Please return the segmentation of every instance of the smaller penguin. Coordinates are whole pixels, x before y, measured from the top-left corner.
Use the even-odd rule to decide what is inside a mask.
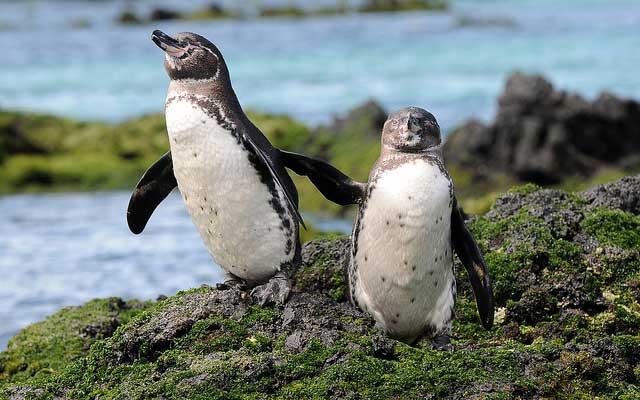
[[[481,253],[472,235],[467,229],[455,197],[453,183],[443,164],[439,124],[432,114],[421,108],[408,107],[391,114],[383,125],[381,153],[370,174],[368,183],[358,183],[323,161],[291,153],[283,152],[283,163],[299,175],[308,176],[326,198],[341,205],[358,204],[359,210],[354,225],[348,277],[351,301],[362,310],[372,315],[378,326],[389,336],[411,344],[425,335],[433,339],[434,347],[443,348],[449,347],[449,336],[454,310],[456,287],[453,260],[453,249],[465,267],[474,292],[482,325],[488,330],[492,327],[494,316],[494,305],[491,281]]]

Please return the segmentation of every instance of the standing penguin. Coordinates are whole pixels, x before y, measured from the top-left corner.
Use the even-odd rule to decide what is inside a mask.
[[[177,185],[193,221],[212,258],[225,270],[225,284],[247,284],[254,287],[252,294],[259,304],[286,302],[290,289],[289,276],[300,262],[299,223],[304,224],[297,208],[297,191],[281,161],[279,150],[274,148],[262,133],[245,115],[233,90],[228,70],[222,55],[215,45],[203,37],[192,33],[181,33],[173,38],[157,30],[152,33],[152,41],[165,52],[164,66],[170,78],[165,111],[167,128],[171,150],[147,170],[132,194],[127,213],[128,224],[133,234],[142,232],[154,210]]]
[[[348,274],[352,302],[373,316],[380,328],[390,336],[409,343],[425,335],[432,337],[436,347],[448,346],[455,301],[456,285],[453,264],[453,249],[466,268],[474,292],[482,324],[487,329],[492,328],[494,313],[493,294],[489,275],[481,253],[473,237],[466,227],[455,198],[453,183],[444,166],[440,147],[441,141],[439,125],[431,113],[416,107],[400,109],[389,116],[383,127],[381,153],[370,174],[367,184],[358,183],[322,161],[291,153],[283,153],[283,162],[298,174],[308,176],[328,199],[342,205],[359,204],[359,211],[353,228],[351,257]]]

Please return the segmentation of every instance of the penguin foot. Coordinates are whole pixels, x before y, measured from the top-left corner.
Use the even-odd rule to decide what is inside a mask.
[[[251,295],[255,302],[261,306],[272,304],[279,305],[283,305],[287,299],[291,290],[291,283],[285,276],[277,275],[270,279],[267,283],[257,286],[251,291]]]
[[[453,351],[454,349],[453,345],[451,343],[450,336],[445,334],[446,335],[441,335],[437,336],[431,341],[431,345],[432,349],[436,350],[449,351]]]
[[[228,290],[238,286],[238,288],[242,287],[242,282],[238,281],[226,281],[221,283],[217,283],[215,287],[216,287],[217,290]]]
[[[232,274],[225,271],[224,278],[224,282],[216,284],[216,290],[227,290],[233,288],[243,289],[246,285],[244,281]]]

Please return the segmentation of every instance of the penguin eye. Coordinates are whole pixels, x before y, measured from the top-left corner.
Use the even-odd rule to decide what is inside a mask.
[[[398,119],[394,119],[391,121],[393,126],[397,126],[399,124],[399,120]]]

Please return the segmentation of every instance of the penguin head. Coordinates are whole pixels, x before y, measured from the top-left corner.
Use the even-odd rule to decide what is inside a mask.
[[[168,35],[159,30],[155,30],[150,37],[156,45],[165,52],[165,60],[164,65],[168,75],[173,80],[189,79],[196,80],[211,80],[228,78],[228,72],[222,55],[215,45],[202,36],[192,33],[186,32],[180,33],[174,37]]]
[[[382,145],[401,152],[423,152],[437,149],[441,143],[440,128],[434,116],[426,110],[416,107],[407,107],[390,114],[383,127],[382,138]]]

